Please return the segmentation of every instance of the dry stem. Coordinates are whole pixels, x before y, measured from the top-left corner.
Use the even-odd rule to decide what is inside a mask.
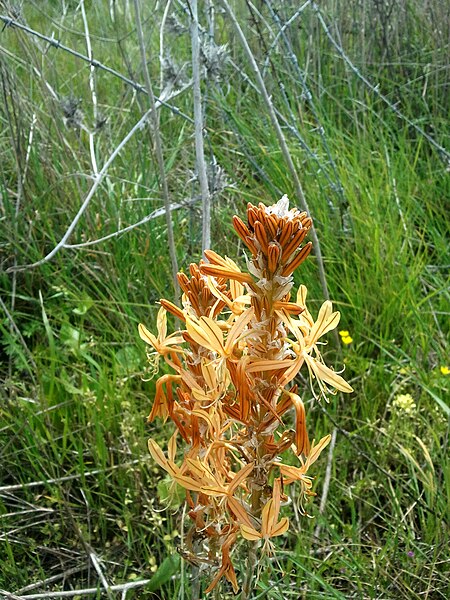
[[[134,0],[134,4],[136,21],[136,25],[141,55],[142,66],[143,70],[147,93],[150,101],[151,111],[150,115],[157,159],[166,217],[167,232],[169,251],[172,267],[173,284],[176,298],[179,297],[180,291],[177,278],[178,268],[172,222],[171,217],[169,193],[164,161],[158,114],[156,108],[156,100],[154,95],[147,65],[146,52],[140,13],[139,0]]]

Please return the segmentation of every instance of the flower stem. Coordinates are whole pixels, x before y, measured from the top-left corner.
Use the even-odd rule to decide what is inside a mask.
[[[248,543],[248,551],[247,564],[244,581],[241,594],[240,600],[249,600],[251,596],[252,592],[254,588],[255,578],[255,568],[257,561],[257,548],[258,542],[254,541]]]

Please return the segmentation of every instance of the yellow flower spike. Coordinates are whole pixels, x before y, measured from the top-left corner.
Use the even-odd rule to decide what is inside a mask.
[[[349,331],[345,330],[341,330],[340,332],[339,330],[339,335],[342,337],[348,337],[350,335]]]
[[[353,338],[350,336],[342,336],[341,341],[346,345],[348,345],[352,343],[353,342]]]
[[[411,414],[416,410],[416,404],[411,394],[407,393],[405,394],[400,394],[395,397],[393,401],[393,407],[397,409],[400,413]]]
[[[450,368],[447,366],[441,366],[440,369],[441,374],[445,376],[446,376],[450,374]]]

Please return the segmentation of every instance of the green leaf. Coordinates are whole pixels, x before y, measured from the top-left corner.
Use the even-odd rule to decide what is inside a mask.
[[[180,556],[177,554],[172,554],[164,559],[164,560],[147,585],[145,589],[150,592],[158,590],[161,586],[168,582],[175,574],[179,573],[180,567]]]

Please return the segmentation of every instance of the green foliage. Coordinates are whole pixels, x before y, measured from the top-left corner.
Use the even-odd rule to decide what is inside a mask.
[[[448,363],[449,176],[445,159],[410,123],[418,125],[442,146],[448,141],[447,21],[437,0],[429,12],[416,0],[401,1],[404,10],[386,14],[388,3],[330,2],[321,3],[325,20],[355,65],[407,118],[402,120],[345,65],[330,45],[311,7],[286,30],[289,46],[280,37],[262,68],[278,28],[266,1],[250,15],[245,3],[235,3],[239,18],[263,72],[300,176],[322,247],[330,295],[341,312],[341,328],[349,331],[353,342],[341,350],[327,349],[357,392],[323,406],[305,397],[316,439],[338,427],[326,513],[318,514],[327,456],[316,465],[318,500],[309,507],[313,520],[301,518],[288,506],[294,534],[281,541],[279,555],[261,575],[255,598],[448,598],[448,508],[450,501],[450,474],[448,453],[450,376],[440,372]],[[31,584],[57,576],[35,591],[95,587],[99,582],[88,553],[93,549],[110,584],[150,578],[149,597],[190,598],[190,579],[177,562],[178,532],[190,526],[175,509],[181,501],[176,489],[168,509],[168,482],[147,455],[148,415],[154,390],[136,324],[155,322],[159,297],[174,297],[163,215],[120,236],[81,249],[62,249],[49,261],[34,269],[0,274],[1,297],[5,307],[0,319],[2,397],[0,407],[0,588],[17,594]],[[8,26],[2,33],[1,102],[0,251],[4,268],[40,261],[61,239],[93,183],[88,131],[95,127],[87,64]],[[230,59],[218,82],[204,82],[207,160],[215,159],[231,185],[213,195],[213,248],[243,263],[242,249],[229,224],[233,213],[242,215],[247,201],[272,203],[286,192],[296,204],[292,183],[260,96],[248,82],[252,74],[224,14],[217,13],[217,43],[229,43]],[[162,206],[158,171],[148,130],[143,127],[117,157],[68,243],[75,244],[98,239],[136,222]],[[95,59],[140,80],[139,53],[130,3],[85,2]],[[107,119],[93,135],[99,168],[147,108],[146,97],[99,68],[95,73],[99,115]],[[173,203],[198,198],[192,124],[164,107],[160,113],[167,176]],[[58,2],[24,3],[22,22],[85,54],[84,23],[77,2]],[[179,263],[185,270],[201,253],[201,220],[199,203],[172,212]],[[159,25],[163,8],[143,5],[152,77],[159,81]],[[165,30],[166,45],[189,79],[190,42],[188,34]],[[318,310],[322,295],[314,256],[300,270],[297,283],[307,283],[311,308]],[[416,409],[404,413],[393,403],[399,394],[411,394]],[[171,102],[186,114],[193,114],[189,91]],[[279,3],[279,17],[283,23],[299,8],[296,2]],[[152,423],[152,437],[169,438],[168,426]],[[174,9],[181,25],[189,26],[187,15]],[[146,593],[137,587],[127,598]]]

